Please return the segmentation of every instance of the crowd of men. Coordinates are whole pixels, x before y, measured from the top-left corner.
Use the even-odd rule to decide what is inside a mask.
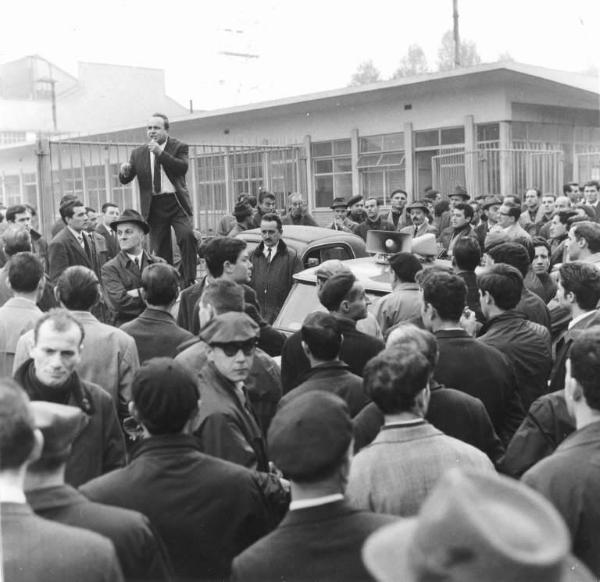
[[[439,249],[452,263],[401,251],[388,259],[393,291],[372,306],[363,284],[343,261],[326,261],[316,269],[319,310],[308,315],[297,332],[287,337],[271,326],[302,263],[294,250],[284,243],[283,224],[316,225],[300,194],[291,195],[289,215],[280,218],[273,194],[239,200],[233,216],[222,220],[222,233],[198,248],[207,273],[191,276],[181,175],[182,143],[163,139],[169,121],[154,115],[148,128],[150,142],[121,169],[123,181],[147,174],[151,199],[141,213],[106,202],[98,213],[71,196],[60,201],[60,223],[48,245],[35,229],[33,208],[16,205],[6,210],[0,289],[0,523],[4,580],[10,581],[231,580],[246,581],[387,580],[592,580],[600,578],[600,227],[596,213],[599,185],[572,186],[558,199],[531,189],[519,197],[471,199],[460,187],[447,200],[434,190],[410,205],[405,191],[391,193],[391,212],[381,217],[377,199],[334,200],[332,228],[364,235],[370,230],[394,230],[417,236],[437,234]],[[171,242],[151,230],[169,218],[181,244],[181,266],[174,268]],[[263,241],[251,252],[234,232],[258,226]]]

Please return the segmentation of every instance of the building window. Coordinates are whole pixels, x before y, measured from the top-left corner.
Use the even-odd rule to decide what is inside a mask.
[[[405,189],[405,170],[404,133],[389,134],[363,137],[359,141],[359,152],[358,169],[360,177],[360,191],[363,196],[373,196],[379,198],[385,206],[389,202],[388,197],[391,192],[398,188]]]
[[[19,131],[2,131],[0,134],[0,144],[4,145],[9,144],[23,143],[27,141],[27,133]]]
[[[347,199],[352,196],[352,164],[350,139],[320,142],[311,144],[315,197],[315,207],[320,208],[328,208],[335,197],[343,197]]]

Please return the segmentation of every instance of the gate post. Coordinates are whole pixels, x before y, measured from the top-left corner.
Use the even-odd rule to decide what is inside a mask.
[[[39,222],[43,234],[49,235],[54,222],[56,209],[53,198],[52,177],[52,173],[50,151],[50,143],[48,138],[43,138],[40,136],[37,142],[36,152],[37,162],[36,169],[37,175],[38,197],[38,208]]]
[[[513,166],[512,161],[512,150],[511,127],[509,122],[501,121],[499,124],[499,130],[500,184],[500,194],[503,196],[513,194],[513,175],[512,170]]]

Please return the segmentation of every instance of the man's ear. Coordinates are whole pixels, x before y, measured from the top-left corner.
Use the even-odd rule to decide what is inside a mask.
[[[34,445],[29,455],[27,460],[28,464],[37,461],[41,456],[44,444],[44,438],[42,433],[40,429],[34,429]]]
[[[311,354],[310,349],[304,340],[302,340],[301,343],[301,344],[302,349],[308,358],[310,354]]]

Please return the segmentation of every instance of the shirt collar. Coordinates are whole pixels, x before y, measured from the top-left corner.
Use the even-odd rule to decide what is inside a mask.
[[[25,504],[26,500],[25,495],[22,489],[13,485],[2,483],[0,483],[0,503],[14,503]]]
[[[69,226],[67,224],[67,227],[66,227],[75,237],[78,241],[81,240],[83,240],[83,231],[80,231],[78,232]]]
[[[569,330],[576,325],[576,324],[584,319],[589,316],[593,315],[596,311],[597,310],[592,310],[579,315],[571,320],[568,325]]]
[[[268,256],[269,248],[271,248],[271,261],[275,254],[276,254],[279,247],[280,241],[278,241],[276,245],[273,247],[268,247],[264,244],[263,253],[266,258],[267,254]]]
[[[126,254],[131,261],[134,262],[136,258],[137,260],[138,258],[140,265],[141,263],[143,254],[143,250],[137,255],[135,255],[127,253]]]
[[[292,500],[289,506],[289,510],[291,511],[313,507],[319,506],[343,500],[344,496],[340,493],[308,499],[305,499],[293,501]]]

